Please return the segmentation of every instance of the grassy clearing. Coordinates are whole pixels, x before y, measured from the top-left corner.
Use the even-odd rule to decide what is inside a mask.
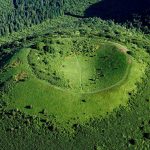
[[[74,92],[84,93],[91,92],[96,92],[107,89],[120,84],[128,73],[131,63],[131,61],[129,57],[123,49],[123,48],[117,46],[117,44],[111,43],[101,43],[101,40],[94,40],[86,38],[77,38],[79,39],[73,38],[74,39],[68,38],[63,38],[61,39],[57,38],[55,39],[47,40],[46,43],[38,43],[31,47],[37,49],[32,49],[29,55],[29,63],[33,71],[37,77],[48,82],[52,85],[63,90],[70,90]]]
[[[9,89],[7,89],[7,93],[3,92],[3,99],[5,99],[5,96],[9,97],[9,108],[17,108],[25,113],[43,117],[44,118],[54,119],[56,124],[60,126],[66,127],[71,126],[75,123],[83,123],[87,121],[91,118],[102,116],[110,112],[114,109],[120,105],[126,105],[129,96],[128,93],[134,90],[136,93],[136,82],[140,80],[141,77],[144,73],[146,66],[143,62],[139,63],[132,57],[132,65],[130,70],[127,74],[123,72],[124,69],[120,71],[117,81],[123,78],[121,76],[125,77],[119,85],[107,90],[101,91],[94,93],[82,93],[80,88],[80,92],[73,92],[76,90],[60,90],[59,86],[55,87],[50,84],[45,80],[38,78],[37,77],[28,63],[28,55],[32,49],[28,48],[21,50],[15,54],[5,67],[1,74],[1,79],[3,82],[6,81],[9,83]],[[86,56],[82,57],[78,54],[80,56],[72,55],[67,57],[63,57],[68,61],[63,61],[63,65],[68,65],[64,71],[66,78],[71,78],[75,83],[74,89],[81,84],[80,77],[80,73],[79,62],[81,68],[84,73],[82,73],[82,82],[89,78],[88,72],[93,65],[97,65],[97,60],[92,59],[85,63],[85,58],[89,58]],[[116,51],[118,61],[120,61],[120,53],[122,59],[122,53],[125,60],[126,60],[126,56],[124,57],[125,54],[117,50]],[[108,54],[107,48],[106,51],[98,51],[98,56]],[[17,63],[14,68],[10,66],[19,60],[21,60],[21,63]],[[32,57],[32,60],[36,59],[41,56],[37,52],[37,57]],[[47,112],[43,116],[40,112],[44,109]],[[40,60],[39,63],[35,63],[43,69],[43,65],[42,68]],[[57,59],[53,62],[49,59],[51,63],[55,63]],[[77,68],[75,70],[71,68],[73,67]],[[114,77],[112,75],[109,81]],[[30,109],[27,109],[27,106],[30,106]],[[123,65],[127,62],[123,61]],[[82,51],[78,52],[82,54]],[[71,74],[72,70],[74,74]],[[76,73],[75,75],[75,71],[79,71]],[[59,51],[59,47],[57,50]],[[88,77],[84,77],[88,75]],[[110,84],[114,84],[113,82]],[[108,87],[110,86],[108,83]],[[75,79],[78,78],[78,80]]]

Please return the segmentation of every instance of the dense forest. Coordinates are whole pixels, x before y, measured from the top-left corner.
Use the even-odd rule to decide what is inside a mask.
[[[124,24],[128,26],[129,27],[135,27],[145,32],[145,33],[149,33],[150,27],[150,10],[149,5],[150,7],[150,1],[148,0],[138,0],[140,1],[134,0],[81,0],[64,0],[64,11],[66,15],[69,15],[74,17],[83,18],[98,17],[104,20],[112,20],[116,23]]]
[[[89,7],[97,2],[101,1],[99,0],[64,0],[64,8],[65,14],[72,14],[82,16],[84,16],[84,11],[89,8]],[[79,6],[81,7],[78,7]]]
[[[62,0],[13,0],[11,9],[11,11],[9,11],[3,10],[9,6],[5,5],[8,3],[2,3],[0,23],[0,35],[4,35],[10,33],[11,33],[14,31],[19,31],[17,30],[22,29],[25,27],[29,27],[33,24],[37,24],[40,23],[45,20],[63,14],[62,7]]]
[[[85,17],[100,17],[101,19],[108,20],[114,20],[115,22],[123,24],[123,23],[142,29],[147,32],[150,27],[150,1],[148,0],[109,0],[103,0],[105,1],[100,1],[92,5],[88,8],[86,9],[85,13]]]
[[[98,0],[47,0],[5,0],[7,1],[0,0],[1,5],[0,6],[0,36],[5,35],[6,35],[15,31],[17,31],[26,27],[30,27],[34,24],[38,24],[47,19],[62,15],[64,13],[67,15],[69,15],[81,18],[98,17],[105,20],[113,20],[116,22],[126,24],[131,27],[136,27],[143,30],[145,33],[149,33],[150,23],[150,15],[149,2],[146,0],[145,1],[141,3],[140,1],[136,2],[134,1],[136,0],[130,1],[132,2],[128,1],[120,0],[122,1],[114,0],[116,1],[108,0],[104,1]],[[130,6],[129,11],[125,11],[127,10],[126,6],[126,2]],[[79,5],[81,7],[76,7]],[[116,5],[118,7],[113,7]],[[123,5],[121,4],[124,3]]]

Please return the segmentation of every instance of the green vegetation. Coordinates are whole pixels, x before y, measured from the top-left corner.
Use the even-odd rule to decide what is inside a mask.
[[[0,5],[1,3],[0,8],[0,14],[2,14],[4,12],[8,12],[12,10],[13,9],[13,5],[12,1],[8,0],[3,1],[5,0],[0,0]]]
[[[79,38],[80,32],[74,34],[74,38],[67,38],[68,34],[72,32],[71,30],[67,33],[63,32],[58,34],[56,33],[49,37],[49,35],[35,39],[29,44],[24,44],[28,47],[18,51],[2,70],[1,77],[1,82],[6,84],[3,93],[3,99],[8,99],[9,103],[9,108],[16,108],[28,114],[32,114],[44,117],[39,114],[43,109],[49,114],[53,115],[55,119],[55,123],[62,124],[59,127],[71,128],[72,125],[76,123],[83,123],[94,117],[104,116],[107,112],[111,112],[112,110],[120,105],[126,105],[128,98],[128,93],[133,90],[136,91],[136,83],[144,73],[146,66],[146,62],[137,60],[148,56],[145,52],[135,51],[131,59],[126,53],[126,49],[118,44],[114,44],[103,39],[97,36],[91,39],[88,32],[87,37],[83,37]],[[90,69],[94,66],[94,68],[101,67],[103,68],[104,77],[104,81],[100,78],[93,85],[93,75],[97,73]],[[81,66],[83,70],[83,81],[82,85],[83,91],[81,89],[80,72]],[[111,65],[117,65],[118,69],[114,72],[107,68]],[[72,86],[66,87],[66,81],[63,80],[69,79],[73,82]],[[105,61],[100,60],[109,54],[111,58]],[[127,69],[130,64],[132,58],[132,63],[130,71]],[[26,106],[32,106],[32,109],[26,109]],[[89,61],[85,62],[85,57]],[[62,90],[55,87],[61,87]],[[77,57],[81,62],[77,61]],[[58,35],[62,38],[57,38]],[[119,60],[119,65],[116,64]],[[70,64],[75,62],[75,65]],[[135,59],[136,55],[139,56]],[[114,87],[109,89],[110,86]],[[66,57],[72,57],[70,59]],[[75,74],[76,70],[78,74]],[[94,57],[93,55],[98,55]],[[71,68],[75,67],[75,69]]]
[[[81,0],[83,1],[79,0],[64,0],[64,9],[65,13],[67,13],[77,15],[84,16],[84,11],[91,5],[101,0]]]
[[[28,0],[12,0],[14,1],[10,2],[12,7],[10,7],[10,11],[5,11],[6,10],[8,6],[8,10],[10,5],[7,4],[7,0],[6,2],[2,2],[2,8],[0,26],[0,36],[2,35],[6,35],[15,31],[17,31],[26,27],[30,27],[34,24],[38,24],[47,19],[55,17],[63,14],[62,4],[62,0],[59,1],[55,0],[47,0],[43,1],[39,0],[38,1]]]
[[[121,80],[126,77],[125,76],[129,70],[128,64],[132,61],[125,55],[126,51],[125,47],[121,49],[114,44],[106,43],[101,43],[101,40],[97,39],[92,40],[85,37],[80,38],[82,39],[76,38],[63,38],[49,39],[51,40],[46,39],[45,43],[40,42],[35,44],[30,47],[34,47],[33,48],[28,56],[29,56],[29,62],[33,70],[37,77],[48,82],[53,85],[63,90],[68,89],[78,92],[90,92],[99,91],[110,88],[116,84]]]
[[[149,93],[150,81],[149,83],[150,75],[150,71],[148,68],[142,81],[142,82],[137,85],[138,89],[137,93],[131,92],[129,100],[128,107],[121,107],[114,110],[112,114],[103,119],[95,119],[89,123],[83,125],[75,124],[73,126],[75,133],[73,137],[68,136],[66,132],[58,133],[57,127],[47,120],[41,119],[35,116],[31,117],[21,113],[19,110],[13,110],[7,111],[5,103],[0,102],[3,107],[4,111],[1,110],[0,115],[2,119],[0,120],[1,148],[5,150],[9,148],[13,149],[20,148],[23,150],[28,149],[32,149],[36,148],[40,150],[41,149],[71,149],[75,150],[84,148],[89,150],[101,148],[102,149],[109,149],[118,150],[123,149],[123,150],[127,149],[131,150],[136,149],[149,149],[149,139],[148,135],[150,131],[149,124]]]
[[[117,24],[112,21],[105,21],[98,18],[78,18],[64,15],[59,17],[41,20],[30,27],[15,31],[13,30],[11,34],[0,37],[0,144],[2,150],[15,150],[38,149],[36,150],[59,149],[66,150],[70,149],[77,150],[83,149],[90,150],[128,150],[146,150],[150,149],[150,89],[150,35],[144,33],[140,30],[136,28]],[[84,10],[97,0],[73,1],[64,0],[64,9],[65,13],[70,13],[79,15],[83,15]],[[21,9],[20,4],[23,8],[26,1],[7,1],[1,3],[0,12],[11,13],[11,10],[16,10]],[[47,2],[43,1],[32,2],[35,11],[39,6],[39,2]],[[42,12],[49,6],[45,4],[46,7],[40,7]],[[59,8],[57,16],[63,13]],[[55,3],[63,1],[52,1]],[[41,15],[34,15],[40,18]],[[7,7],[8,11],[4,11]]]

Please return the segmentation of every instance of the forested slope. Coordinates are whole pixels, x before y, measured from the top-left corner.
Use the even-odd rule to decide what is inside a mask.
[[[149,33],[150,25],[150,6],[149,8],[150,3],[149,0],[138,0],[140,1],[132,0],[133,1],[127,0],[81,0],[64,0],[64,8],[65,14],[80,18],[98,17],[104,20],[113,20],[117,23],[126,24],[130,27],[135,27],[141,29],[146,33]]]
[[[144,29],[145,32],[149,27],[150,29],[150,1],[148,0],[109,0],[102,0],[104,1],[100,1],[90,6],[85,12],[85,17],[100,17],[101,19],[108,20],[113,20],[117,23],[125,23],[138,28]]]
[[[17,31],[25,27],[29,27],[33,24],[37,24],[40,23],[44,20],[63,14],[62,7],[63,1],[61,0],[12,0],[2,1],[1,6],[0,26],[0,35],[4,35],[10,33],[14,32],[12,31]],[[7,11],[10,10],[12,11]]]
[[[64,0],[64,9],[65,13],[68,13],[78,15],[84,16],[84,11],[91,5],[97,2],[102,1],[100,0]]]
[[[0,14],[6,11],[8,12],[9,11],[13,9],[13,1],[11,0],[0,0]]]

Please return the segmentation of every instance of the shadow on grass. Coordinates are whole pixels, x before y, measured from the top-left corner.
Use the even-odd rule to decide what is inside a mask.
[[[95,4],[90,6],[90,7],[86,9],[85,14],[85,18],[92,17],[100,17],[101,19],[108,20],[114,20],[115,22],[122,23],[127,22],[125,21],[130,20],[132,19],[134,14],[136,14],[140,15],[144,13],[145,14],[144,12],[148,10],[150,10],[150,0],[103,0]]]

